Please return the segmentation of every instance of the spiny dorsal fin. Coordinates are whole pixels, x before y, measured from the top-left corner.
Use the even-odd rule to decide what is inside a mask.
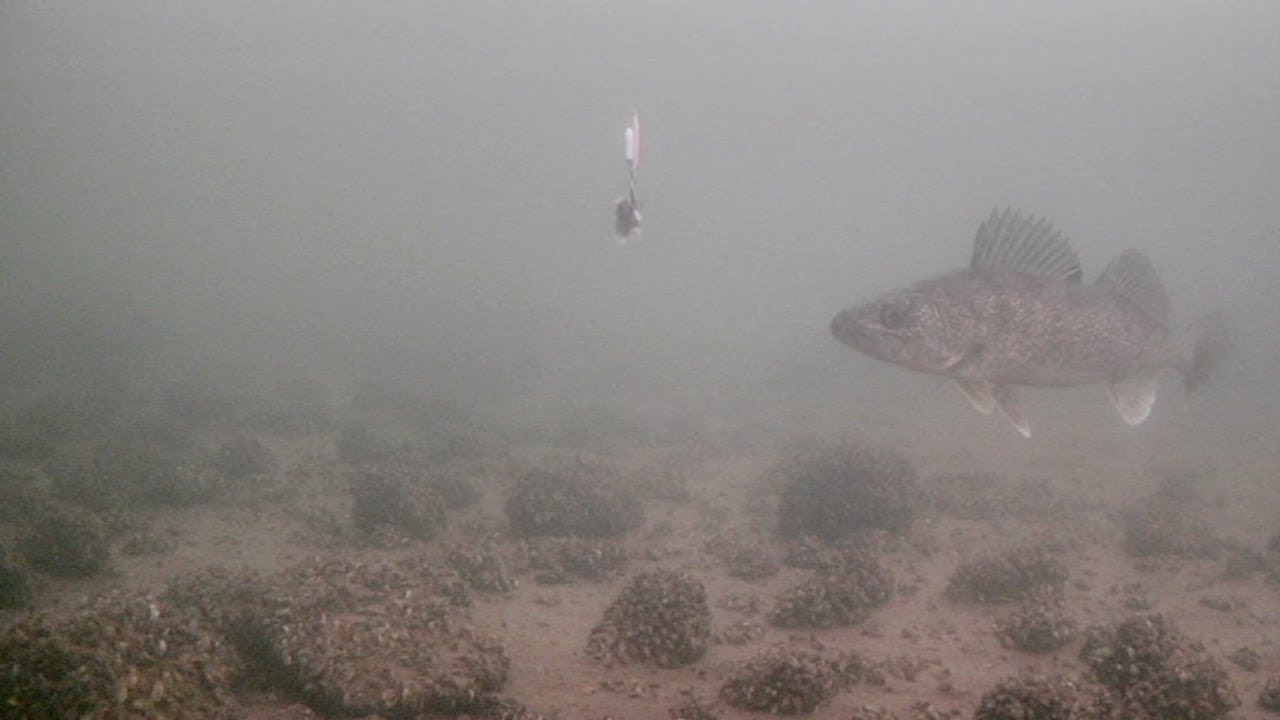
[[[1151,319],[1169,328],[1171,320],[1171,307],[1169,299],[1152,264],[1139,250],[1128,250],[1113,260],[1098,279],[1097,284],[1113,293],[1130,301]]]
[[[1079,282],[1082,278],[1082,269],[1069,241],[1044,220],[1037,220],[1007,208],[1002,214],[993,211],[977,232],[971,266],[975,270],[1002,270]]]

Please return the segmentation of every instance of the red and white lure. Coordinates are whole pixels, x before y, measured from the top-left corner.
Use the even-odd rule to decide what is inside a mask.
[[[631,121],[625,131],[624,138],[624,145],[625,159],[628,167],[630,179],[633,184],[640,164],[641,154],[641,130],[639,114],[634,112]]]
[[[642,220],[640,205],[636,196],[638,171],[641,159],[642,141],[640,120],[638,112],[633,112],[631,120],[624,133],[624,157],[628,171],[628,194],[618,200],[615,207],[615,231],[621,243],[625,243],[626,239],[640,232]]]

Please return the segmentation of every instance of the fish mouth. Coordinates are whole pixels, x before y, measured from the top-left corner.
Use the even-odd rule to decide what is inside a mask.
[[[866,336],[862,331],[859,323],[853,310],[846,309],[839,312],[833,317],[830,326],[830,332],[834,337],[847,346],[857,349]]]

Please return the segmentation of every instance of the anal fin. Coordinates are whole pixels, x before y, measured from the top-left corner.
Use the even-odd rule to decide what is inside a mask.
[[[1148,418],[1157,398],[1157,388],[1156,379],[1151,376],[1141,376],[1117,382],[1109,383],[1106,388],[1113,405],[1123,420],[1130,425],[1137,425],[1142,423]]]
[[[978,381],[954,379],[955,384],[964,394],[976,410],[985,415],[990,415],[995,409],[996,401],[992,393],[992,384],[987,381]]]
[[[1015,427],[1024,438],[1031,438],[1031,432],[1029,423],[1023,411],[1019,395],[1015,386],[1009,385],[992,385],[991,388],[993,401],[999,406],[1012,422]]]

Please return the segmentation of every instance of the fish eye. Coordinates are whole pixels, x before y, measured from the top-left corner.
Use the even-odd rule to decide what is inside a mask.
[[[897,302],[893,303],[887,303],[882,306],[880,312],[880,322],[887,329],[893,330],[898,329],[906,325],[910,314],[910,309],[906,302]]]

